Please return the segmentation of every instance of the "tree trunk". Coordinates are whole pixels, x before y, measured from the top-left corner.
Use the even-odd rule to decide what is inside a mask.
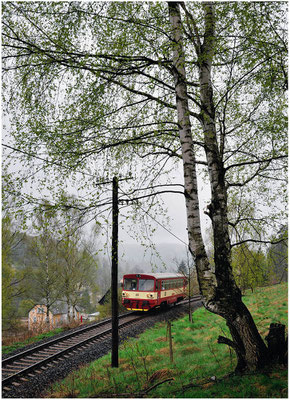
[[[234,340],[220,337],[218,342],[227,344],[235,349],[238,359],[237,370],[255,370],[265,366],[268,361],[268,349],[260,336],[250,313],[242,301],[241,293],[234,280],[231,265],[231,249],[229,236],[227,212],[227,193],[225,183],[225,172],[223,164],[223,155],[219,148],[217,140],[215,118],[215,110],[211,77],[211,69],[215,45],[215,35],[214,31],[215,21],[212,3],[203,3],[204,11],[205,30],[203,44],[199,38],[194,42],[198,58],[201,111],[199,119],[202,125],[211,189],[211,202],[208,213],[212,223],[214,239],[214,254],[215,272],[211,271],[201,235],[199,213],[198,196],[194,155],[187,93],[186,76],[184,65],[185,59],[182,42],[182,29],[179,3],[168,2],[174,45],[173,60],[177,108],[180,138],[182,148],[188,227],[189,247],[195,258],[199,284],[205,307],[210,311],[224,317]]]
[[[71,307],[70,303],[70,299],[67,297],[66,301],[67,303],[67,321],[69,324],[71,320],[70,307]]]
[[[184,176],[185,197],[187,216],[187,225],[189,241],[189,249],[195,260],[198,265],[198,279],[201,292],[205,295],[211,297],[214,293],[215,280],[211,269],[205,249],[201,233],[199,204],[196,169],[196,165],[189,113],[188,97],[184,64],[184,55],[181,32],[182,32],[180,15],[178,3],[172,2],[168,2],[170,22],[172,27],[174,47],[173,54],[173,73],[175,81],[175,87],[177,111],[180,141],[182,150],[182,156]]]
[[[260,336],[250,313],[242,301],[241,293],[234,280],[231,265],[231,249],[229,235],[227,212],[227,192],[225,184],[225,170],[224,170],[222,149],[218,147],[215,119],[215,110],[211,77],[211,70],[215,44],[215,34],[214,30],[215,22],[213,4],[204,3],[204,11],[205,31],[203,44],[200,50],[199,63],[199,73],[201,105],[202,124],[211,190],[211,203],[209,207],[209,215],[212,222],[214,241],[214,254],[215,274],[217,282],[215,297],[206,299],[206,308],[224,317],[230,330],[238,357],[238,369],[254,369],[261,368],[267,361],[268,354],[266,346]]]
[[[47,298],[46,311],[46,320],[47,328],[50,329],[50,320],[49,316],[50,308],[51,304],[50,306],[50,302]]]

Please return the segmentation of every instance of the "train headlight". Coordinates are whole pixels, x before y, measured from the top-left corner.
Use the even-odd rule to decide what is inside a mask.
[[[123,297],[127,297],[129,295],[125,292],[123,292],[122,295]]]

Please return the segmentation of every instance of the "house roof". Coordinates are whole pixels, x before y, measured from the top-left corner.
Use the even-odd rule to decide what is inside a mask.
[[[100,305],[104,305],[107,302],[109,302],[109,300],[111,292],[111,288],[109,288],[101,298],[98,302]]]
[[[68,310],[68,308],[67,304],[63,301],[56,301],[50,308],[50,313],[51,311],[53,315],[58,314],[67,314]],[[29,314],[31,310],[37,306],[44,307],[46,307],[46,305],[41,303],[37,303],[28,311],[28,315]],[[82,311],[80,307],[76,305],[75,310],[80,312]]]
[[[68,310],[68,304],[62,301],[57,301],[52,305],[50,309],[53,314],[67,314]],[[80,307],[78,306],[76,306],[74,307],[76,311],[81,311]]]

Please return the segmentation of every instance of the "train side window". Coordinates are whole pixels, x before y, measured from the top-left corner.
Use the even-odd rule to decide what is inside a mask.
[[[161,290],[165,290],[165,283],[163,280],[161,283]]]

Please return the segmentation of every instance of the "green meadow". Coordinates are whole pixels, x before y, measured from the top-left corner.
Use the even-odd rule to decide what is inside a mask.
[[[96,397],[107,397],[204,398],[288,398],[287,383],[287,368],[278,367],[261,373],[245,375],[232,375],[237,361],[234,352],[227,346],[216,343],[219,335],[228,336],[228,330],[223,319],[201,308],[193,312],[193,323],[190,323],[187,315],[180,319],[172,322],[173,350],[173,359],[171,363],[170,356],[167,323],[159,323],[135,339],[129,339],[119,347],[120,367],[112,369],[110,365],[110,354],[72,373],[64,380],[53,385],[45,396],[54,398],[75,397],[85,398]],[[287,283],[265,288],[258,288],[253,293],[247,292],[244,300],[251,312],[262,336],[266,337],[270,322],[279,322],[287,325],[287,315],[288,311],[287,298],[288,292]]]

